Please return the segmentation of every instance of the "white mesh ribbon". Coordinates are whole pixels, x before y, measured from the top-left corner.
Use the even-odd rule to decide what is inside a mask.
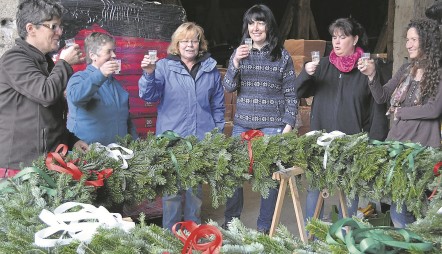
[[[110,145],[105,146],[99,143],[93,143],[91,146],[95,147],[95,149],[100,150],[106,150],[108,156],[116,160],[122,160],[122,164],[121,168],[123,169],[127,169],[128,168],[128,164],[126,160],[129,159],[133,158],[134,154],[134,152],[133,151],[129,149],[114,143],[108,144]],[[124,154],[121,152],[124,151]]]
[[[136,226],[134,222],[124,221],[119,213],[111,213],[105,208],[101,206],[97,208],[93,205],[73,202],[67,202],[56,208],[53,213],[45,209],[43,209],[39,216],[42,221],[48,225],[48,227],[35,233],[35,245],[42,247],[53,247],[57,245],[66,245],[70,243],[74,240],[78,240],[87,243],[91,241],[93,236],[96,232],[98,227],[111,228],[117,227],[123,229],[126,233]],[[81,208],[80,210],[73,212],[68,212],[73,208]]]
[[[323,160],[323,168],[326,169],[327,160],[328,156],[328,148],[331,143],[334,139],[344,137],[346,134],[342,132],[338,131],[333,131],[329,133],[324,133],[320,136],[317,139],[317,145],[325,147],[324,159]],[[305,135],[309,136],[314,135],[318,133],[318,131],[311,131],[305,134]]]

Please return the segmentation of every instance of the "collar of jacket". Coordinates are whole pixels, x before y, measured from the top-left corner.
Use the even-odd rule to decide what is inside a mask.
[[[48,62],[47,61],[46,55],[45,55],[39,50],[35,47],[24,40],[20,38],[17,38],[16,41],[16,45],[24,50],[33,58],[38,59],[36,60],[40,63]]]
[[[201,63],[200,69],[199,73],[201,71],[208,72],[212,71],[216,66],[216,61],[212,58],[210,57],[210,53],[206,52],[203,56],[196,59],[196,63]],[[169,59],[168,64],[171,68],[171,70],[172,70],[179,73],[188,73],[186,69],[185,69],[181,60],[180,56],[176,55],[173,55],[169,54],[166,58],[168,61]]]

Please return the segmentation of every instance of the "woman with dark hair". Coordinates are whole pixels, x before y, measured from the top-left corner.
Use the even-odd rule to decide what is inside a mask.
[[[339,18],[329,26],[329,31],[332,38],[333,49],[329,56],[321,58],[319,62],[307,62],[296,80],[296,91],[299,98],[314,97],[311,109],[310,124],[312,130],[322,130],[329,132],[337,130],[349,135],[366,131],[371,139],[384,140],[388,130],[385,114],[385,105],[375,104],[368,85],[368,78],[357,69],[357,64],[363,53],[368,41],[364,28],[355,20],[351,18]],[[306,218],[313,217],[319,195],[319,190],[308,189],[307,197]],[[355,197],[348,209],[349,216],[356,215],[359,197]]]
[[[80,151],[85,151],[89,148],[86,143],[67,130],[66,125],[66,104],[63,94],[69,79],[73,73],[72,65],[85,61],[78,44],[62,50],[58,61],[54,63],[51,58],[51,53],[58,50],[61,37],[63,33],[62,16],[64,9],[59,2],[51,0],[22,0],[18,6],[16,17],[17,31],[20,37],[16,39],[16,45],[4,53],[0,60],[0,145],[0,178],[13,176],[23,167],[32,165],[32,161],[45,154],[56,149],[59,144],[65,144]]]
[[[246,44],[240,45],[231,56],[229,64],[223,83],[225,89],[229,92],[237,91],[237,101],[232,136],[238,136],[242,133],[251,130],[260,130],[266,135],[272,135],[290,132],[295,124],[297,109],[297,99],[294,90],[295,71],[291,57],[283,47],[275,19],[270,9],[264,5],[254,5],[245,12],[243,20],[243,32],[242,41],[250,37],[253,41],[251,50]],[[277,196],[277,189],[271,189],[268,198],[261,198],[260,213],[257,222],[257,229],[268,234],[271,224]],[[243,207],[243,190],[241,186],[235,192],[233,196],[227,200],[224,227],[231,221],[233,217],[239,218]]]
[[[395,75],[383,86],[372,60],[366,64],[359,60],[358,67],[362,73],[368,76],[370,88],[373,96],[377,103],[391,102],[387,114],[390,118],[390,129],[386,140],[392,140],[406,142],[410,141],[423,145],[437,148],[441,147],[441,126],[440,119],[442,111],[441,46],[441,33],[437,22],[429,19],[413,19],[407,26],[406,45],[409,55],[410,62],[402,65]],[[402,206],[402,212],[397,213],[397,204],[393,203],[391,207],[391,217],[395,227],[404,227],[415,220],[414,216],[406,210],[406,206]]]
[[[216,66],[216,62],[207,51],[207,44],[202,27],[192,22],[187,22],[180,25],[173,33],[171,42],[167,50],[168,54],[166,58],[156,61],[158,59],[151,59],[149,55],[145,55],[141,63],[143,73],[139,81],[139,97],[149,102],[155,102],[159,101],[156,128],[156,134],[159,135],[166,131],[171,130],[177,133],[182,137],[195,136],[201,141],[206,133],[216,128],[222,133],[225,124],[224,115],[225,110],[224,103],[224,93],[219,72]],[[196,190],[183,188],[176,194],[163,196],[163,227],[170,230],[175,223],[182,221],[182,216],[184,212],[184,220],[190,220],[200,224],[201,220],[202,191],[200,185]]]

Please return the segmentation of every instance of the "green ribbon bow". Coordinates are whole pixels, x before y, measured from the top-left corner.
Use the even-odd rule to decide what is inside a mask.
[[[350,254],[371,253],[384,253],[389,254],[398,253],[405,250],[411,250],[424,252],[433,250],[432,243],[425,242],[417,235],[405,229],[394,228],[390,227],[369,227],[350,218],[343,218],[332,225],[330,228],[326,238],[326,243],[336,245],[345,244]],[[402,236],[403,242],[398,237],[394,238],[389,234],[393,231]],[[350,231],[344,236],[342,227],[350,227]]]
[[[168,130],[157,136],[157,144],[160,140],[165,139],[169,140],[168,141],[167,149],[170,154],[172,162],[174,166],[177,173],[179,174],[179,166],[176,157],[170,148],[176,144],[179,140],[184,140],[188,148],[188,152],[192,150],[192,146],[190,142],[186,140],[179,136],[176,132],[169,130]]]
[[[396,167],[397,163],[397,159],[400,154],[411,147],[412,151],[407,155],[408,163],[408,168],[407,172],[411,172],[415,169],[414,162],[414,158],[421,152],[426,148],[416,143],[404,143],[397,141],[384,141],[372,140],[370,144],[377,145],[388,145],[389,156],[394,159],[393,163],[387,176],[386,182],[387,186],[390,182],[394,172],[394,168]],[[406,161],[403,161],[402,165],[403,167]]]
[[[44,189],[48,195],[52,196],[56,196],[56,184],[54,180],[47,174],[38,168],[36,167],[27,167],[23,169],[13,177],[8,179],[9,178],[5,178],[0,181],[0,193],[11,193],[16,191],[12,185],[12,180],[15,180],[20,178],[22,180],[29,180],[32,174],[36,173],[40,175],[45,181],[48,186],[40,186],[40,188]]]

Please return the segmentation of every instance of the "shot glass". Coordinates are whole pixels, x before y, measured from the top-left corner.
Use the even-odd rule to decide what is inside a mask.
[[[66,39],[65,42],[65,47],[67,48],[74,45],[75,43],[75,39],[73,38],[69,38],[71,39]]]
[[[252,48],[253,42],[251,38],[245,38],[245,44],[248,46],[249,50],[249,52]]]
[[[318,51],[313,51],[311,52],[311,56],[312,62],[313,62],[317,64],[319,63],[320,59],[320,52]]]
[[[117,74],[120,74],[121,68],[121,59],[116,59],[114,60],[118,65],[118,69],[113,73]]]
[[[151,63],[152,62],[155,62],[157,58],[157,50],[148,50],[148,54],[150,58]]]
[[[369,58],[370,60],[370,53],[363,53],[361,57],[362,61],[363,61],[364,65],[367,65],[368,63]]]

